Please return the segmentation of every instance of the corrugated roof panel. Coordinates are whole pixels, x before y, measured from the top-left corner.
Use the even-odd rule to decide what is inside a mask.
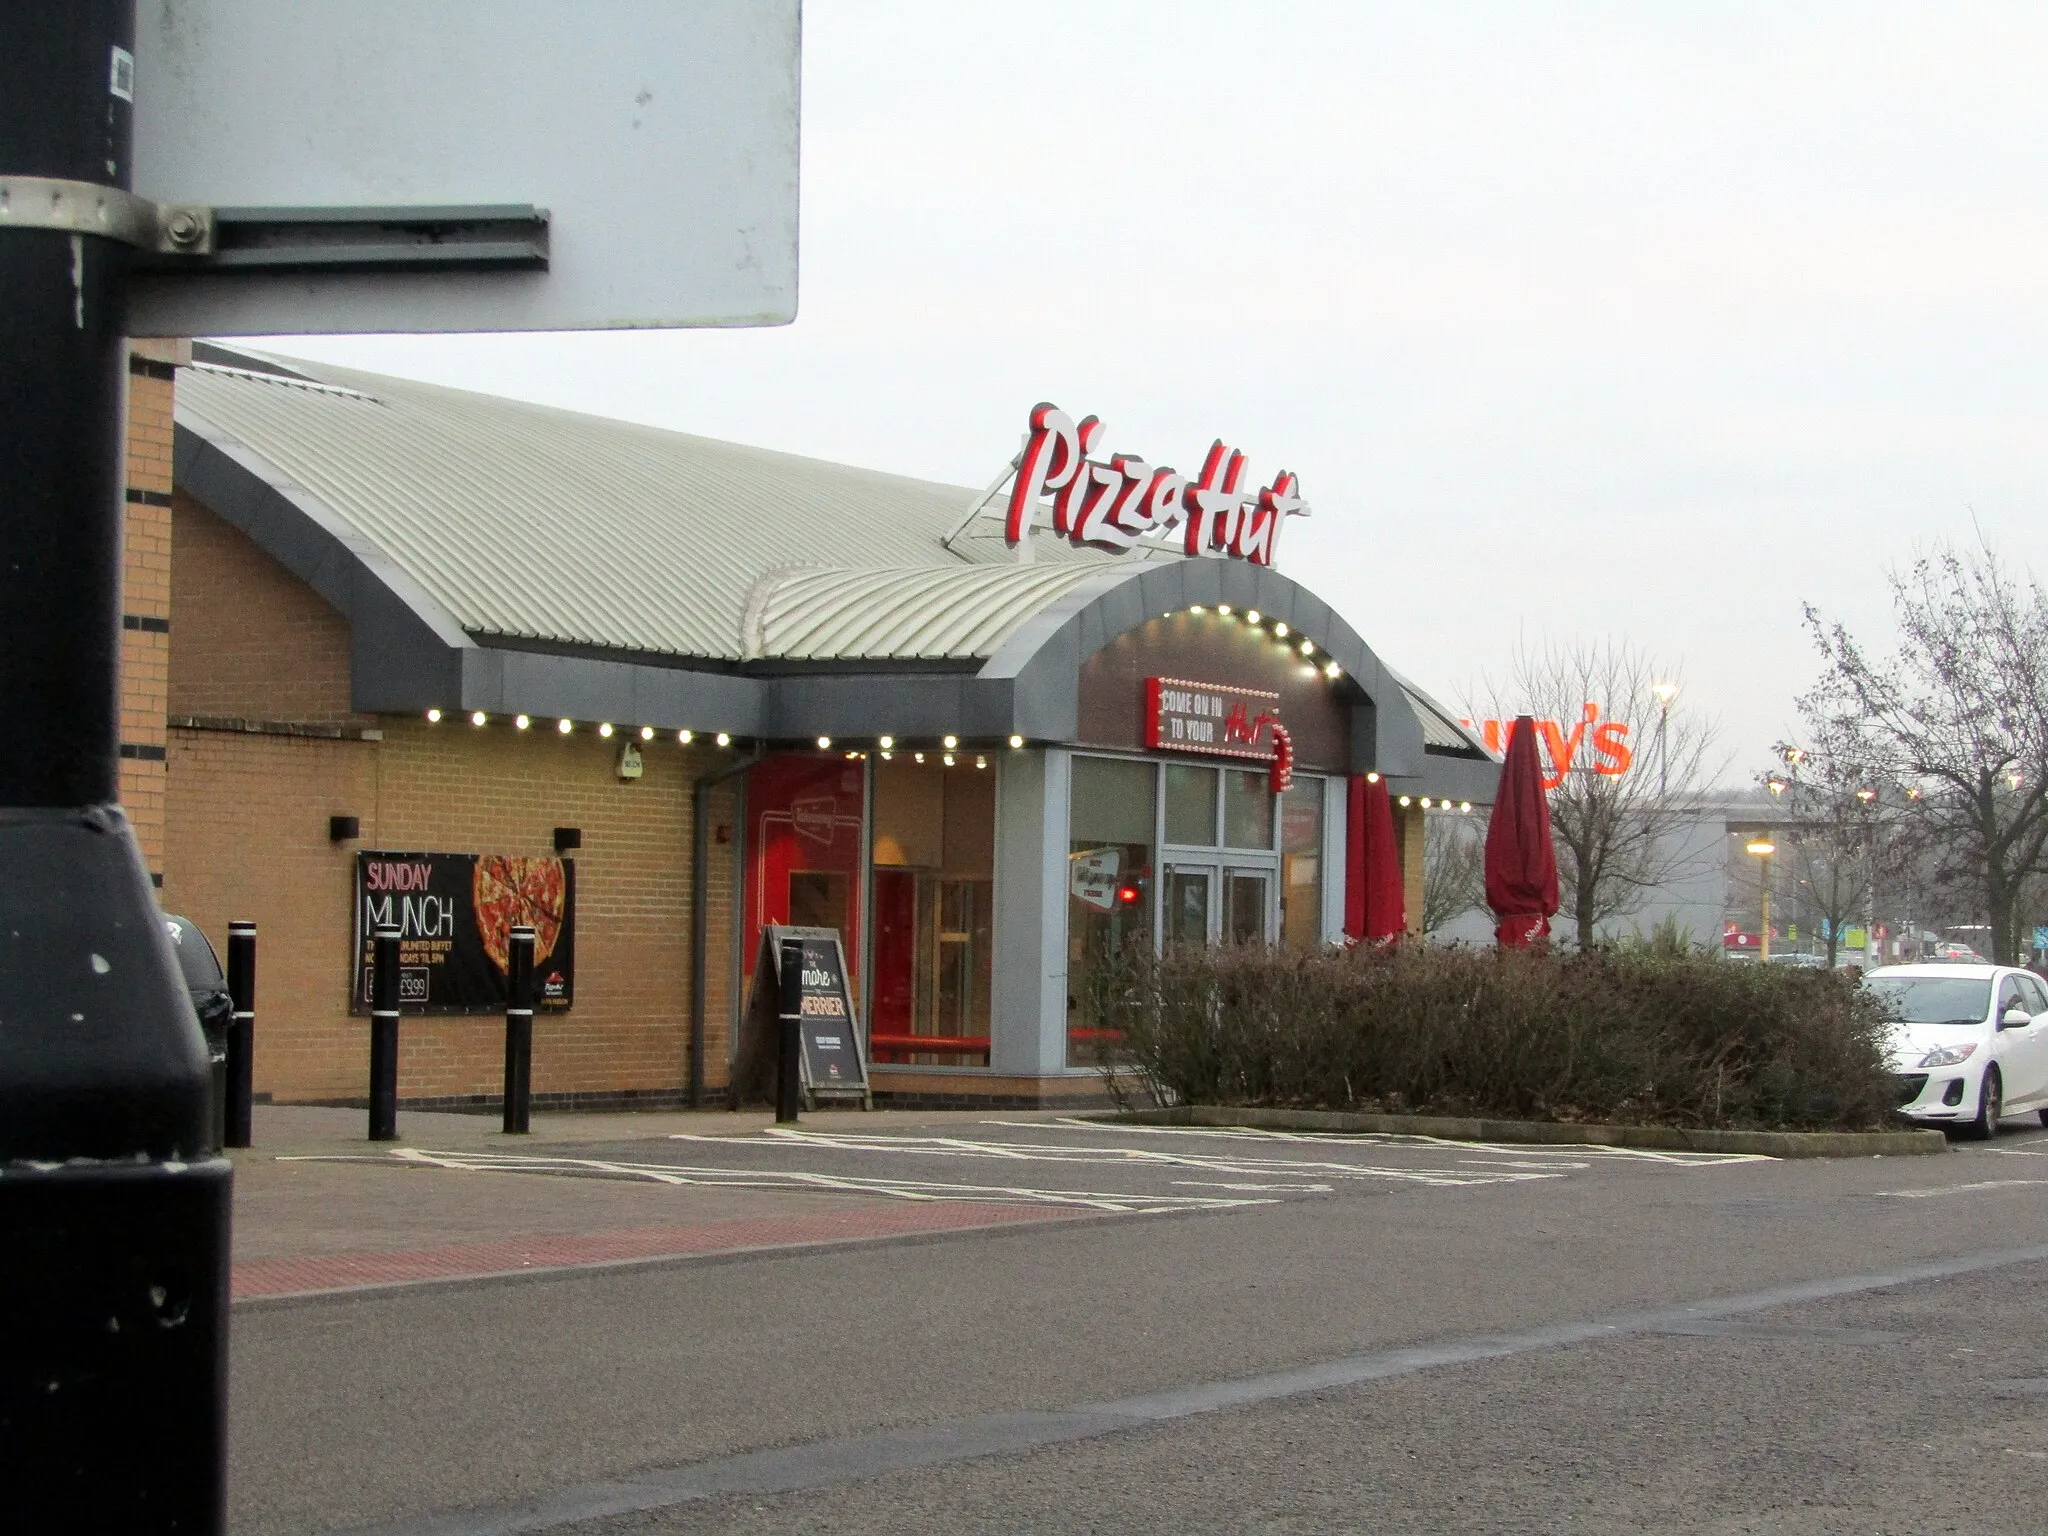
[[[739,658],[748,597],[763,573],[801,558],[839,566],[1027,573],[1024,590],[1054,571],[1093,573],[1113,568],[1114,558],[1038,538],[1033,566],[1020,566],[999,539],[963,538],[952,551],[941,542],[974,496],[974,491],[545,407],[291,360],[293,370],[359,397],[253,373],[194,367],[180,374],[179,415],[245,445],[377,545],[471,632],[726,659]],[[923,648],[903,654],[963,654],[965,619],[930,613],[931,634],[912,638],[909,607],[867,621],[842,604],[837,621],[845,633],[812,640],[822,654],[909,643]]]
[[[1426,749],[1484,757],[1491,757],[1477,737],[1458,724],[1451,713],[1412,683],[1402,680],[1401,685],[1420,725]]]
[[[875,658],[971,658],[987,656],[1024,621],[1072,588],[1106,574],[1103,565],[1060,564],[861,570],[838,568],[792,570],[769,578],[754,599],[760,626],[757,654],[811,660]]]

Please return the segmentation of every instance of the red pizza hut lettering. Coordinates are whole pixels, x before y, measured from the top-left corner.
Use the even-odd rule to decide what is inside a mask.
[[[1245,455],[1217,439],[1193,484],[1171,467],[1156,467],[1132,455],[1115,454],[1105,463],[1089,459],[1105,431],[1099,418],[1090,415],[1077,423],[1055,405],[1040,402],[1030,414],[1030,433],[1016,467],[1005,522],[1005,539],[1013,548],[1026,538],[1045,499],[1052,498],[1052,531],[1075,544],[1120,551],[1142,540],[1161,542],[1175,527],[1182,527],[1184,552],[1191,557],[1236,558],[1264,566],[1272,564],[1285,518],[1309,515],[1294,474],[1281,470],[1265,488],[1247,488]]]

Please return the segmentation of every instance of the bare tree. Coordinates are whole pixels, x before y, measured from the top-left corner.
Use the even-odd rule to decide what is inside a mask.
[[[1766,774],[1762,780],[1775,799],[1784,861],[1797,886],[1799,905],[1820,918],[1829,968],[1837,963],[1843,929],[1856,917],[1874,918],[1875,861],[1887,809],[1877,791],[1833,744],[1832,727],[1815,721],[1816,746],[1779,745],[1778,753],[1786,769]]]
[[[2034,579],[2014,577],[1982,539],[1967,552],[1945,544],[1888,577],[1898,635],[1890,656],[1878,657],[1808,604],[1806,622],[1826,661],[1823,677],[1800,701],[1801,712],[1837,761],[1833,772],[1860,780],[1895,808],[1901,856],[1916,857],[1937,880],[1974,888],[1990,927],[1993,958],[2008,964],[2021,955],[2027,877],[2040,871],[2048,833],[2048,598]]]
[[[1562,914],[1570,919],[1582,948],[1595,944],[1602,923],[1640,911],[1657,890],[1688,872],[1699,853],[1685,834],[1699,819],[1699,801],[1726,763],[1715,755],[1716,723],[1685,708],[1668,711],[1658,688],[1675,691],[1679,673],[1627,641],[1610,639],[1524,646],[1514,655],[1506,685],[1489,687],[1498,720],[1527,712],[1539,723],[1559,873]]]
[[[1476,816],[1429,816],[1425,822],[1422,930],[1425,934],[1439,930],[1454,919],[1484,903],[1484,820]]]

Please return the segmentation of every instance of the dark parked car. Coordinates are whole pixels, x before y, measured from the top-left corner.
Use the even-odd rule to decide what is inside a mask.
[[[198,926],[182,916],[167,915],[164,920],[187,989],[207,1042],[211,1063],[212,1093],[211,1117],[213,1146],[217,1149],[223,1139],[226,1098],[226,1039],[233,1004],[216,953]]]

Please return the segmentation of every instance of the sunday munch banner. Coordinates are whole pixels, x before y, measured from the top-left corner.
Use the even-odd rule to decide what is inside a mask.
[[[362,851],[357,856],[354,901],[355,954],[351,1009],[359,1014],[369,1007],[374,930],[386,924],[399,928],[400,1005],[408,1011],[430,1013],[482,1013],[502,1011],[506,1005],[509,931],[522,922],[535,928],[535,1006],[547,1010],[566,1010],[573,1002],[575,865],[562,858],[480,854]]]

